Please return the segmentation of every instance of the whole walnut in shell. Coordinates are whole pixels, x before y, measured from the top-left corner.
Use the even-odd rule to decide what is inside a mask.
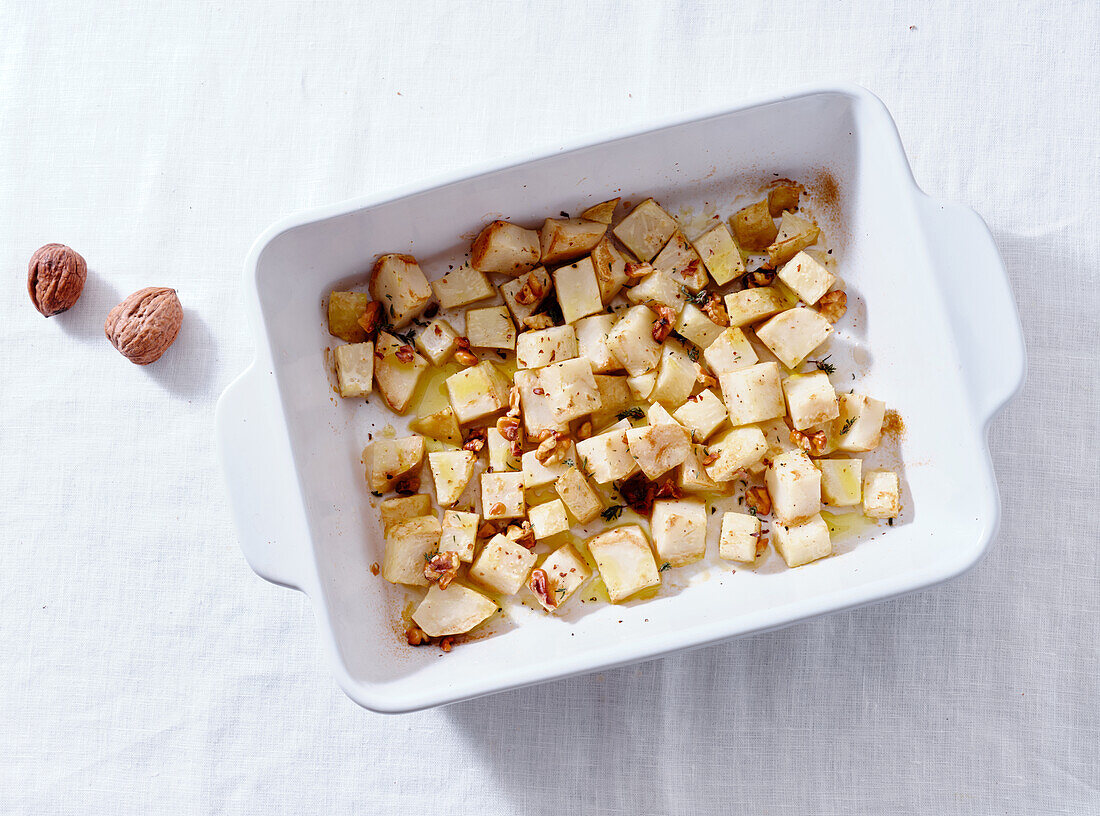
[[[111,310],[105,323],[105,334],[119,352],[135,364],[146,365],[159,359],[175,340],[179,332],[183,318],[183,309],[174,289],[160,287],[148,287],[135,292]]]
[[[80,298],[87,276],[87,266],[84,258],[68,246],[56,242],[42,246],[34,253],[28,265],[28,290],[33,304],[42,315],[49,317],[69,310]]]

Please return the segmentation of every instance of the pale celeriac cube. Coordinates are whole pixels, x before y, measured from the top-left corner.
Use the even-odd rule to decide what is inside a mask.
[[[432,473],[436,491],[436,498],[439,504],[444,507],[455,504],[472,477],[477,459],[476,453],[464,450],[456,451],[436,451],[428,454],[429,466]]]
[[[331,334],[349,343],[361,343],[367,339],[366,331],[358,321],[364,315],[371,300],[367,293],[347,291],[331,291],[328,300],[328,327]]]
[[[563,432],[568,430],[568,422],[557,418],[554,413],[554,401],[539,375],[540,370],[518,370],[514,376],[514,382],[520,393],[523,420],[527,435],[531,437],[537,436],[541,431],[546,429]]]
[[[724,482],[735,478],[743,471],[761,461],[767,451],[767,443],[761,430],[753,425],[729,429],[704,447],[704,451],[717,457],[712,463],[705,466],[706,474],[716,482]]]
[[[424,575],[424,567],[428,558],[437,551],[441,533],[441,526],[439,521],[433,514],[410,519],[394,524],[385,536],[385,549],[381,572],[382,578],[393,583],[423,586],[429,584]]]
[[[423,438],[417,435],[412,435],[407,437],[396,439],[376,439],[365,447],[362,458],[366,468],[366,477],[371,490],[379,493],[389,491],[401,477],[421,467],[425,448]]]
[[[616,603],[626,599],[644,589],[660,584],[660,575],[648,540],[643,530],[638,525],[629,525],[606,531],[587,540],[586,545],[596,563],[607,590],[610,601]]]
[[[592,576],[592,570],[571,545],[565,544],[550,554],[539,567],[546,573],[548,598],[545,600],[536,594],[537,601],[548,611],[555,611],[563,606]]]
[[[450,359],[457,347],[458,334],[446,321],[437,317],[415,335],[415,346],[433,365],[440,366]]]
[[[727,417],[727,412],[723,403],[711,389],[706,389],[693,396],[689,396],[683,404],[673,412],[673,417],[681,424],[688,428],[695,442],[703,442],[723,424]]]
[[[359,397],[368,396],[372,391],[374,363],[374,342],[364,342],[337,346],[335,350],[335,363],[339,390],[342,397]]]
[[[471,346],[484,348],[507,349],[514,349],[516,345],[516,329],[505,305],[471,310],[466,311],[466,335]]]
[[[603,313],[579,319],[574,325],[579,356],[589,360],[595,374],[618,370],[623,367],[616,357],[607,341],[609,335],[617,320],[616,315]]]
[[[677,471],[677,484],[682,491],[689,492],[707,492],[717,490],[719,486],[707,473],[702,461],[705,454],[703,444],[693,444],[688,455]]]
[[[725,303],[731,327],[741,327],[761,321],[793,306],[792,299],[772,285],[747,289],[725,295]]]
[[[413,256],[401,254],[388,254],[379,257],[373,268],[368,288],[374,300],[380,302],[389,323],[396,328],[402,328],[425,309],[432,299],[432,289]]]
[[[523,471],[514,472],[490,472],[481,474],[481,496],[483,516],[487,520],[523,517],[526,509],[525,503]]]
[[[770,264],[774,267],[778,267],[791,259],[800,252],[816,242],[820,234],[820,230],[814,223],[791,212],[784,212],[774,242],[767,247],[767,251]]]
[[[647,401],[652,393],[656,383],[657,372],[654,370],[648,372],[627,378],[627,384],[631,391],[639,399]]]
[[[900,480],[897,473],[887,470],[869,470],[863,474],[862,498],[864,515],[873,518],[896,518],[901,512]]]
[[[707,275],[702,260],[692,244],[688,241],[680,230],[676,230],[661,251],[652,262],[654,269],[667,273],[672,279],[694,292],[699,291],[707,285]]]
[[[452,551],[458,553],[460,560],[467,563],[471,562],[473,558],[476,544],[477,532],[480,522],[480,516],[476,513],[451,510],[447,509],[443,514],[439,547],[440,552]]]
[[[837,278],[831,272],[805,252],[800,252],[780,268],[777,274],[780,280],[799,296],[808,305],[816,304],[835,282]]]
[[[746,513],[734,512],[723,513],[719,545],[719,556],[723,559],[752,564],[756,559],[756,549],[761,531],[761,520],[757,517]]]
[[[497,609],[497,604],[475,590],[459,584],[451,583],[445,591],[436,584],[431,586],[423,599],[411,616],[414,623],[430,637],[444,637],[467,633],[490,617]]]
[[[778,231],[770,212],[767,201],[764,199],[753,204],[746,206],[730,217],[729,223],[738,244],[742,249],[751,252],[757,252],[765,250],[775,239]]]
[[[581,213],[581,218],[609,225],[612,223],[614,211],[622,197],[617,197],[612,199],[601,202],[588,208]]]
[[[686,302],[682,284],[664,271],[655,271],[646,275],[634,286],[626,290],[626,298],[634,304],[643,304],[653,301],[672,308],[677,314],[682,310]]]
[[[591,258],[602,300],[606,306],[622,288],[628,280],[625,270],[627,262],[625,258],[611,242],[606,236],[592,251]]]
[[[538,505],[528,507],[528,518],[531,523],[532,529],[536,539],[541,540],[563,532],[569,529],[570,525],[565,506],[560,499],[555,499]]]
[[[704,502],[692,499],[658,499],[652,504],[651,527],[654,545],[658,558],[672,567],[678,567],[700,560],[705,555],[707,527],[707,510]]]
[[[571,466],[554,484],[554,488],[570,513],[579,524],[585,524],[597,517],[603,509],[601,500],[584,475],[576,466]]]
[[[881,441],[881,434],[886,408],[885,403],[864,395],[842,394],[840,398],[840,411],[838,421],[840,428],[837,447],[841,450],[852,452],[865,452],[875,449]]]
[[[415,494],[408,496],[401,496],[382,501],[379,506],[379,511],[384,533],[387,533],[392,526],[400,522],[413,518],[431,514],[431,497],[426,494]]]
[[[676,221],[663,210],[654,199],[649,198],[637,205],[613,230],[615,235],[640,261],[651,261],[678,228]]]
[[[674,424],[679,424],[678,420],[660,403],[655,402],[649,405],[645,412],[646,420],[649,425]]]
[[[832,554],[832,545],[827,524],[821,516],[817,514],[802,522],[793,524],[776,523],[771,526],[772,537],[775,547],[789,567],[793,568]]]
[[[488,452],[489,465],[490,471],[515,471],[521,469],[520,458],[513,453],[512,444],[497,427],[491,427],[486,430],[486,448]]]
[[[494,272],[514,276],[528,271],[538,265],[540,254],[539,233],[505,221],[497,220],[486,226],[476,238],[471,249],[471,266],[482,272]]]
[[[755,350],[740,328],[729,327],[721,330],[716,338],[703,351],[704,360],[716,377],[724,373],[748,368],[756,364],[759,359]]]
[[[557,421],[568,422],[599,410],[601,406],[598,388],[589,361],[583,358],[577,358],[558,363],[554,363],[539,369],[539,380],[551,400],[553,415]]]
[[[777,418],[771,420],[763,421],[757,424],[764,435],[768,446],[765,459],[770,460],[782,453],[800,448],[791,440],[791,429],[783,418]],[[763,464],[758,467],[750,468],[750,472],[763,472]]]
[[[723,224],[719,224],[699,238],[695,240],[694,245],[709,273],[716,283],[721,286],[728,283],[746,271],[742,257],[727,227]]]
[[[628,385],[628,378],[624,376],[618,376],[594,374],[600,401],[600,409],[592,413],[591,417],[594,429],[599,429],[616,419],[618,414],[630,407],[633,400],[633,393]]]
[[[772,459],[765,472],[765,483],[771,498],[773,516],[784,524],[799,522],[820,512],[821,506],[821,473],[810,458],[800,449],[781,454]]]
[[[545,221],[540,231],[541,261],[543,265],[550,266],[573,260],[589,253],[603,238],[607,230],[607,224],[582,218],[556,219],[550,218]]]
[[[723,327],[715,323],[699,308],[691,303],[686,303],[680,313],[674,327],[677,333],[700,348],[705,349],[717,338],[723,333]]]
[[[632,377],[644,374],[656,369],[661,353],[661,345],[653,339],[653,325],[658,316],[646,306],[640,305],[630,308],[623,314],[608,334],[607,343],[612,353]]]
[[[429,365],[428,361],[414,351],[412,346],[404,344],[401,340],[385,332],[380,331],[375,348],[374,377],[379,391],[388,407],[396,413],[402,414],[407,410],[421,378]]]
[[[496,534],[486,543],[469,569],[469,576],[471,580],[491,591],[506,595],[516,594],[524,584],[537,559],[535,553],[502,535]]]
[[[430,284],[441,307],[445,309],[458,308],[475,302],[493,297],[495,289],[484,273],[464,263]]]
[[[637,470],[637,465],[629,450],[627,434],[631,424],[624,419],[602,433],[576,443],[576,449],[581,467],[597,484],[606,484],[613,481],[627,478]]]
[[[539,308],[553,287],[551,276],[543,267],[540,266],[501,285],[500,291],[506,305],[520,326]]]
[[[755,330],[757,337],[789,369],[796,369],[807,356],[822,344],[833,331],[833,325],[812,308],[793,308],[777,314]]]
[[[690,357],[678,341],[666,341],[663,345],[655,387],[649,398],[668,406],[677,406],[683,404],[694,388],[697,375],[695,366]]]
[[[521,465],[524,478],[524,487],[529,490],[553,483],[564,475],[567,470],[577,461],[575,447],[571,446],[561,461],[550,461],[546,463],[541,462],[537,459],[536,450],[526,451],[521,455]]]
[[[778,365],[770,362],[757,364],[745,369],[721,373],[718,378],[731,425],[742,425],[780,417],[786,413]]]
[[[518,337],[516,343],[516,356],[518,368],[527,369],[538,368],[556,362],[561,362],[578,356],[578,344],[576,335],[572,326],[567,325],[542,330],[522,332]]]
[[[839,416],[839,407],[835,391],[825,371],[815,371],[810,373],[792,375],[784,379],[782,384],[789,416],[795,429],[802,430],[835,418]]]
[[[436,412],[411,420],[409,424],[409,429],[414,432],[436,440],[455,445],[461,445],[463,441],[460,427],[456,415],[449,405]]]
[[[483,361],[475,366],[462,370],[448,377],[445,382],[451,406],[459,422],[465,424],[489,415],[507,407],[509,386],[506,378],[490,361]]]
[[[823,503],[830,506],[853,506],[862,502],[862,460],[854,459],[819,459],[815,461],[821,473],[821,490]]]
[[[565,322],[572,323],[583,317],[603,311],[603,303],[591,258],[583,258],[568,265],[560,267],[553,272],[554,285],[557,297]]]
[[[679,465],[686,459],[690,452],[690,435],[687,429],[678,424],[661,424],[629,429],[627,433],[628,448],[631,454],[647,478],[653,480]]]

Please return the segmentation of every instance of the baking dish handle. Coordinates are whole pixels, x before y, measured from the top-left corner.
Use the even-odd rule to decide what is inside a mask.
[[[982,422],[987,424],[1022,387],[1026,373],[1026,354],[1020,320],[1005,268],[989,228],[978,213],[966,206],[933,199],[921,193],[917,202],[923,214],[936,271],[940,278],[945,303],[955,335],[971,400]]]
[[[309,566],[304,545],[309,536],[305,513],[275,379],[268,366],[258,359],[224,390],[216,406],[216,443],[241,548],[249,564],[258,575],[273,583],[302,590]]]

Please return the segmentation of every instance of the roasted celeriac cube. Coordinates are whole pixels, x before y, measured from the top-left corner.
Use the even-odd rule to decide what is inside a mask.
[[[705,467],[702,463],[703,457],[707,455],[702,444],[693,444],[688,455],[677,471],[677,485],[684,492],[705,492],[717,490],[719,486],[706,472]]]
[[[832,544],[827,525],[821,515],[817,514],[802,522],[793,524],[776,523],[772,525],[771,530],[775,547],[789,567],[793,568],[832,554]]]
[[[376,439],[364,448],[363,459],[366,469],[366,478],[371,490],[380,493],[389,491],[401,477],[419,468],[422,464],[424,453],[424,439],[416,434],[407,437],[396,439]]]
[[[734,512],[723,513],[719,545],[719,556],[723,559],[752,564],[756,559],[756,548],[761,534],[761,520],[757,517],[746,513]]]
[[[518,324],[522,327],[526,319],[531,317],[541,305],[554,286],[551,277],[544,267],[540,266],[501,285],[500,291],[505,303]]]
[[[424,575],[424,566],[429,557],[437,551],[441,533],[440,521],[433,515],[426,515],[395,523],[385,535],[385,549],[381,572],[382,578],[396,584],[427,585],[428,582]]]
[[[695,365],[681,344],[675,341],[666,341],[663,345],[655,387],[649,398],[668,406],[677,406],[683,404],[694,388],[697,375]]]
[[[647,478],[653,480],[684,462],[690,452],[690,435],[687,429],[678,424],[659,424],[630,429],[626,432],[629,451]]]
[[[505,306],[497,306],[477,309],[471,309],[466,312],[466,335],[471,346],[484,348],[507,349],[516,349],[516,329]]]
[[[366,332],[358,322],[366,310],[371,298],[368,294],[364,293],[345,291],[332,291],[329,296],[328,307],[328,325],[330,333],[348,343],[360,343],[367,339]]]
[[[627,261],[606,236],[592,251],[591,258],[602,300],[605,305],[620,291],[628,280],[625,270]]]
[[[694,292],[699,291],[707,285],[707,274],[701,258],[695,248],[686,238],[680,230],[676,230],[661,251],[652,261],[653,269],[667,273],[673,280]]]
[[[435,318],[415,335],[415,346],[433,365],[440,366],[450,359],[457,347],[457,341],[458,335],[448,322],[440,318]]]
[[[603,313],[579,319],[574,325],[579,356],[588,360],[595,374],[617,370],[623,367],[614,354],[606,340],[617,319],[615,315]]]
[[[342,397],[361,397],[369,395],[372,391],[374,360],[374,342],[364,342],[337,346],[335,350],[335,363],[339,390]]]
[[[725,295],[725,303],[731,327],[740,327],[761,321],[789,308],[794,305],[790,297],[773,285],[747,289]]]
[[[576,443],[576,449],[582,469],[586,471],[596,483],[603,484],[626,478],[634,473],[638,466],[630,453],[626,435],[631,426],[628,421],[622,420],[604,432]]]
[[[656,369],[661,353],[661,345],[653,339],[653,325],[658,316],[646,306],[640,304],[625,311],[609,333],[607,343],[611,351],[631,376],[637,376]]]
[[[725,482],[737,477],[740,472],[761,461],[767,450],[767,443],[761,430],[753,425],[731,429],[723,433],[713,441],[704,446],[705,454],[718,457],[704,468],[707,474],[714,482]]]
[[[481,474],[481,490],[482,512],[486,520],[521,517],[525,515],[525,503],[523,471],[514,472],[491,472]]]
[[[645,400],[649,399],[655,387],[656,382],[657,372],[655,370],[627,378],[627,384],[631,391],[638,399]]]
[[[649,425],[672,424],[679,424],[678,422],[666,408],[659,403],[653,402],[645,411],[646,420]]]
[[[572,326],[566,325],[542,330],[521,332],[516,340],[516,357],[518,367],[526,369],[538,368],[556,362],[560,362],[578,357],[578,344],[577,337]]]
[[[568,422],[596,411],[601,407],[599,393],[590,364],[585,358],[576,358],[558,363],[554,363],[539,369],[539,380],[550,398],[554,418],[563,422]]]
[[[388,533],[389,529],[395,524],[417,517],[431,515],[431,497],[426,494],[415,494],[408,496],[404,496],[383,500],[379,506],[379,511],[384,533]]]
[[[614,212],[621,198],[617,197],[592,206],[585,210],[581,214],[581,218],[586,220],[595,221],[609,226],[612,222]]]
[[[802,189],[800,185],[792,183],[781,183],[769,190],[767,200],[770,214],[774,217],[779,217],[785,212],[798,210],[799,200]]]
[[[449,400],[456,417],[462,425],[497,412],[508,405],[509,384],[506,377],[489,361],[484,361],[474,366],[455,373],[445,380]]]
[[[747,368],[718,374],[719,384],[731,424],[737,426],[780,417],[785,414],[785,406],[778,365],[770,362],[757,364]]]
[[[477,454],[466,450],[456,451],[436,451],[428,454],[429,466],[433,476],[438,504],[444,507],[455,504],[472,477],[477,459]]]
[[[429,364],[423,357],[416,353],[411,345],[404,344],[401,340],[385,332],[379,332],[375,350],[374,377],[379,391],[388,407],[396,413],[403,414],[409,406],[418,384]]]
[[[723,424],[727,417],[727,412],[723,403],[711,389],[705,389],[698,394],[691,396],[678,408],[673,413],[673,417],[690,431],[694,442],[703,442]]]
[[[495,427],[491,427],[486,430],[486,448],[488,452],[489,465],[490,471],[516,471],[521,469],[520,458],[513,454],[511,442],[505,438],[501,431]]]
[[[797,445],[791,440],[791,429],[782,417],[757,423],[764,436],[768,446],[765,459],[769,460],[785,452],[798,449]],[[750,468],[750,472],[763,472],[763,467],[762,463],[758,468]]]
[[[800,252],[816,242],[820,234],[820,230],[814,223],[791,212],[785,212],[782,216],[774,242],[766,248],[772,267],[778,267],[791,259]]]
[[[686,303],[678,316],[674,328],[677,333],[700,348],[705,350],[722,333],[723,327],[715,323],[700,309],[692,303]]]
[[[833,331],[833,325],[812,308],[793,308],[775,315],[756,329],[757,338],[789,369],[797,368],[805,358],[824,342]]]
[[[570,466],[554,484],[554,488],[571,515],[580,524],[585,524],[597,517],[603,509],[603,504],[585,476],[576,466]]]
[[[417,262],[412,256],[403,254],[386,254],[377,260],[372,271],[368,288],[374,300],[380,302],[390,324],[397,328],[402,328],[423,311],[432,300],[432,290]]]
[[[628,378],[624,376],[618,376],[594,374],[600,402],[600,409],[592,413],[591,417],[594,429],[600,429],[605,425],[615,420],[618,414],[630,407],[633,400],[633,394],[628,385]]]
[[[548,429],[560,432],[568,431],[568,422],[557,418],[554,413],[554,400],[539,376],[540,370],[518,370],[514,376],[514,382],[520,393],[523,420],[528,437],[536,437],[540,431]]]
[[[700,560],[705,554],[707,530],[707,514],[705,502],[692,499],[660,499],[653,502],[651,518],[651,527],[654,545],[658,558],[672,567],[678,567]]]
[[[613,230],[616,237],[641,261],[651,261],[678,228],[676,221],[663,210],[654,199],[649,198],[637,205]]]
[[[409,424],[409,429],[414,432],[433,439],[455,445],[461,445],[463,441],[460,427],[453,409],[448,406],[433,413],[411,420]]]
[[[865,452],[875,449],[881,441],[881,434],[886,408],[885,403],[864,395],[841,394],[838,421],[840,429],[837,445],[838,449],[851,452]]]
[[[722,374],[748,368],[756,364],[760,358],[740,327],[720,329],[718,336],[703,351],[703,359],[716,377]]]
[[[445,591],[436,584],[431,586],[424,598],[411,616],[414,623],[430,637],[444,637],[467,633],[490,617],[497,609],[496,603],[474,590],[460,584],[451,583]]]
[[[547,574],[547,595],[545,599],[534,593],[540,604],[548,611],[554,611],[564,605],[592,576],[592,570],[571,545],[565,544],[550,554],[539,567]]]
[[[431,283],[433,291],[442,308],[447,309],[462,307],[475,302],[493,297],[495,289],[485,274],[466,264],[462,264]]]
[[[767,200],[765,199],[750,205],[746,206],[730,217],[729,223],[738,244],[741,249],[752,252],[759,252],[765,250],[776,238],[778,230],[769,211]]]
[[[583,258],[568,265],[560,267],[553,272],[554,285],[558,302],[565,322],[572,323],[583,317],[602,311],[603,303],[593,264],[591,258]]]
[[[781,454],[772,459],[765,472],[765,483],[772,501],[772,514],[779,521],[785,524],[799,522],[821,511],[821,473],[810,458],[800,449]]]
[[[570,526],[564,503],[559,499],[555,499],[538,505],[528,507],[528,518],[531,524],[536,539],[541,540],[566,531]]]
[[[566,454],[561,461],[549,461],[545,463],[541,462],[537,459],[536,450],[524,452],[521,458],[521,466],[524,478],[524,485],[526,489],[532,489],[553,483],[564,475],[567,470],[577,461],[574,447],[570,446]]]
[[[497,220],[484,227],[473,243],[471,251],[471,266],[482,272],[494,272],[514,276],[529,271],[539,264],[540,254],[539,233],[505,221]]]
[[[535,553],[502,535],[497,534],[486,543],[469,569],[469,576],[471,580],[491,591],[506,595],[515,594],[522,587],[537,559]]]
[[[780,268],[777,274],[779,279],[794,292],[808,305],[816,304],[835,282],[837,278],[831,272],[805,252],[799,252]]]
[[[648,540],[643,530],[635,524],[606,531],[587,540],[586,545],[596,563],[607,590],[610,601],[616,603],[624,600],[644,589],[660,584],[660,575]]]
[[[545,221],[540,231],[541,261],[543,265],[549,266],[573,260],[589,253],[604,238],[608,224],[581,218],[557,219],[550,218]]]
[[[478,529],[480,522],[480,514],[447,509],[443,514],[439,547],[440,552],[452,551],[458,553],[460,560],[468,563],[472,561],[474,554]]]
[[[816,464],[821,473],[821,491],[823,503],[830,506],[853,506],[862,502],[862,460],[854,459],[817,459]]]
[[[666,272],[658,270],[645,275],[635,286],[626,290],[626,298],[634,304],[643,304],[653,301],[672,308],[677,314],[682,310],[686,300],[682,284]]]
[[[792,375],[781,381],[789,415],[795,429],[802,430],[835,418],[839,416],[839,407],[835,391],[825,371],[815,371],[810,373]]]
[[[897,473],[887,470],[868,470],[863,475],[862,496],[864,516],[874,518],[896,518],[901,512],[900,480]]]
[[[743,259],[729,231],[724,224],[720,224],[695,240],[694,246],[711,276],[718,285],[724,285],[746,272]]]

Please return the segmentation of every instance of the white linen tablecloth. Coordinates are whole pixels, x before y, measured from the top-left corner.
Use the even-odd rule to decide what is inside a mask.
[[[811,4],[793,1],[664,3],[476,2],[415,3],[0,2],[0,640],[0,813],[858,814],[1100,814],[1100,605],[1098,315],[1100,132],[1100,7],[1094,2]],[[253,354],[241,312],[240,267],[253,238],[276,217],[489,159],[829,79],[860,82],[881,96],[895,115],[918,180],[930,194],[975,206],[989,221],[1010,272],[1029,344],[1029,383],[990,431],[1005,506],[1000,534],[987,560],[961,580],[929,592],[690,654],[407,716],[378,716],[355,707],[329,678],[305,597],[262,582],[238,552],[211,440],[215,398]],[[137,368],[116,354],[101,334],[105,312],[130,291],[153,283],[177,288],[187,313],[181,338],[157,366]],[[50,240],[68,243],[86,256],[92,272],[78,309],[46,322],[29,305],[23,276],[31,251]]]

